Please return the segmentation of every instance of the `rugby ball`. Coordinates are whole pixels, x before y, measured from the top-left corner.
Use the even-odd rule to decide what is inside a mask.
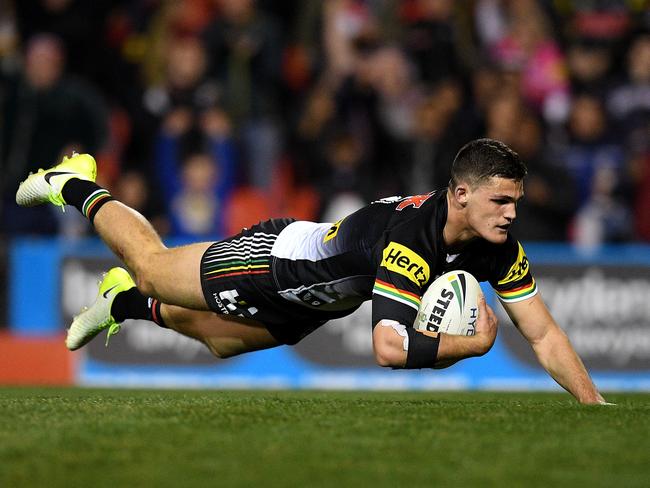
[[[414,325],[416,329],[449,334],[470,336],[475,334],[475,326],[478,314],[478,298],[481,291],[480,285],[473,275],[465,271],[453,271],[442,275],[431,284],[422,297],[417,316]]]

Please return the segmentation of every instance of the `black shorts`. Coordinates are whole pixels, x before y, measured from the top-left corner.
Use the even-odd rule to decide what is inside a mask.
[[[255,225],[232,237],[214,243],[205,252],[201,261],[201,283],[206,302],[214,313],[242,316],[261,322],[280,343],[293,345],[322,325],[330,318],[315,319],[306,308],[289,302],[277,294],[277,287],[273,274],[271,250],[277,235],[295,219],[272,219]]]

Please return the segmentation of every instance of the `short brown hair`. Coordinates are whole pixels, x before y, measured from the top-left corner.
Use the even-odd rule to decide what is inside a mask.
[[[483,138],[469,142],[459,150],[453,162],[451,170],[451,179],[448,186],[454,190],[462,180],[475,187],[490,177],[498,177],[510,179],[521,182],[527,174],[527,168],[517,153],[505,144],[499,141],[487,138]]]

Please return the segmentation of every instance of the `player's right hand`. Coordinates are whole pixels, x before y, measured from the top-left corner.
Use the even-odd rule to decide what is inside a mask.
[[[490,350],[497,336],[497,325],[498,321],[494,312],[491,307],[487,305],[484,295],[481,293],[478,300],[478,316],[475,328],[476,332],[475,337],[476,337],[479,349],[479,354],[485,354]]]

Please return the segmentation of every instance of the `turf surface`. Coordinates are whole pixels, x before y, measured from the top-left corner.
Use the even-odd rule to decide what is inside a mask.
[[[650,394],[610,394],[606,398],[619,404],[615,407],[582,407],[563,394],[493,393],[390,393],[166,391],[67,389],[0,389],[0,487],[200,486],[409,487],[448,486],[650,486]]]

